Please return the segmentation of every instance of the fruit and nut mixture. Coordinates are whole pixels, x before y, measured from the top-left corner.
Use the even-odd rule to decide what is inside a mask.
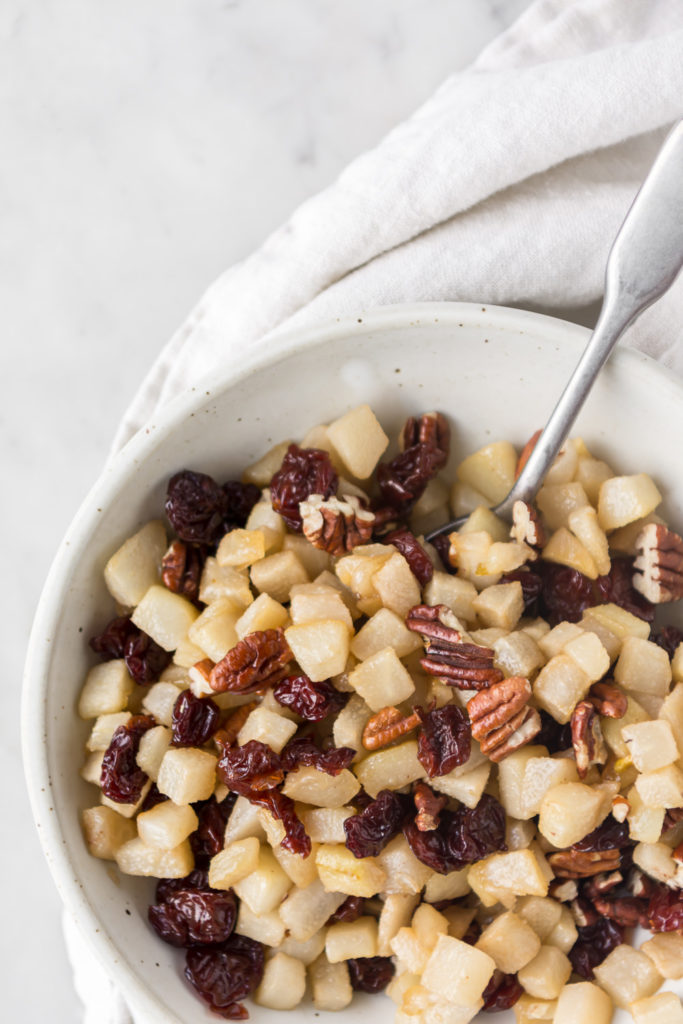
[[[316,1010],[342,1010],[358,991],[388,993],[400,1024],[465,1024],[479,1013],[514,1008],[518,1023],[609,1024],[615,1007],[628,1008],[637,1024],[682,1024],[683,1010],[676,994],[658,991],[665,979],[683,978],[683,631],[654,625],[656,607],[683,597],[683,541],[657,515],[661,494],[648,474],[619,475],[576,438],[566,442],[532,505],[517,502],[511,527],[490,510],[508,491],[536,438],[520,454],[506,441],[492,443],[459,462],[453,481],[441,475],[449,457],[450,429],[444,415],[430,412],[405,422],[396,453],[369,406],[361,406],[300,439],[275,446],[237,481],[220,482],[193,468],[169,480],[164,519],[145,524],[108,561],[104,576],[118,612],[89,643],[100,661],[90,670],[80,696],[79,715],[93,720],[82,776],[101,790],[81,819],[91,854],[116,863],[121,872],[158,878],[148,911],[150,929],[168,944],[185,949],[185,978],[218,1017],[245,1020],[247,996],[262,1006],[293,1010],[309,992]],[[453,514],[470,516],[460,530],[429,545],[423,536]],[[638,924],[652,932],[637,950],[632,942]]]

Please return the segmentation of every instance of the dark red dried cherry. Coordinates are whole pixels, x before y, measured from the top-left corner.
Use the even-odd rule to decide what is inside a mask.
[[[332,747],[322,751],[311,737],[299,737],[292,740],[286,745],[281,754],[281,763],[285,771],[292,771],[301,766],[314,767],[335,777],[343,770],[349,767],[357,751],[347,747]]]
[[[515,974],[505,974],[496,969],[482,995],[483,1003],[482,1012],[500,1012],[511,1008],[519,999],[524,991]]]
[[[433,577],[434,567],[428,555],[413,533],[405,527],[393,531],[382,537],[382,543],[391,544],[403,555],[413,573],[423,588]]]
[[[592,980],[594,976],[593,969],[600,964],[615,947],[623,943],[624,939],[624,929],[612,920],[600,916],[596,922],[585,927],[578,927],[578,938],[568,955],[573,967],[574,971],[586,980]]]
[[[313,682],[304,674],[287,676],[274,687],[273,695],[280,705],[288,708],[307,721],[320,721],[331,714],[337,714],[347,703],[349,694],[338,692],[329,680]]]
[[[651,930],[655,932],[683,931],[683,891],[671,889],[663,885],[658,885],[655,891],[650,898],[648,910],[648,917]]]
[[[146,773],[138,767],[136,759],[141,738],[146,731],[156,725],[155,718],[147,715],[137,715],[131,717],[127,723],[117,728],[103,757],[100,780],[103,794],[109,799],[117,803],[134,804],[139,800],[148,777]]]
[[[299,504],[313,494],[321,494],[325,499],[336,493],[338,478],[327,452],[319,449],[311,448],[303,449],[291,443],[279,469],[272,478],[270,485],[272,508],[281,515],[291,530],[301,533],[302,525]]]
[[[229,789],[239,794],[249,796],[252,791],[260,791],[274,788],[283,781],[284,774],[280,758],[269,746],[257,740],[250,740],[245,745],[225,749],[217,765],[217,771],[219,776]]]
[[[217,543],[225,531],[224,522],[227,506],[226,496],[220,485],[211,477],[205,474],[190,470],[184,470],[172,476],[168,485],[165,506],[166,515],[179,538],[185,542],[211,546]]]
[[[455,705],[449,704],[444,707],[420,712],[422,723],[418,738],[418,759],[427,772],[430,778],[445,775],[469,759],[471,750],[471,725],[466,711]]]
[[[375,956],[371,957],[350,959],[346,961],[349,971],[351,983],[354,990],[371,993],[375,993],[384,990],[394,976],[395,968],[390,958],[386,957]]]
[[[222,489],[225,502],[223,515],[224,519],[223,525],[226,532],[236,527],[243,528],[255,504],[260,500],[261,492],[255,484],[245,484],[239,481],[230,481],[223,484]]]
[[[281,821],[285,829],[285,836],[280,845],[291,852],[304,857],[309,856],[312,848],[310,839],[301,821],[296,813],[294,801],[277,789],[270,789],[259,792],[253,792],[246,794],[251,802],[267,808],[273,817]]]
[[[261,982],[264,966],[264,951],[261,944],[244,936],[234,934],[219,947],[208,949],[189,949],[186,955],[185,975],[211,1010],[226,1019],[243,1020],[248,1018],[248,1012],[240,1002],[252,993]]]
[[[336,923],[346,922],[347,923],[355,921],[364,914],[365,906],[365,898],[356,896],[348,896],[346,900],[341,905],[330,917],[326,923],[327,926]]]
[[[414,820],[404,825],[403,832],[415,856],[438,873],[446,874],[482,859],[490,854],[507,849],[505,842],[506,816],[503,808],[494,797],[484,794],[474,809],[462,807],[455,811],[442,811],[437,829],[423,832],[418,829]]]
[[[155,681],[170,662],[172,655],[159,646],[151,637],[134,625],[128,616],[121,616],[110,621],[102,632],[90,639],[90,647],[105,661],[121,658],[125,660],[127,669],[135,681],[140,684],[147,684]]]
[[[355,857],[360,858],[377,856],[390,840],[399,833],[405,820],[411,809],[411,799],[386,789],[379,792],[375,800],[359,813],[344,819],[345,844]]]
[[[237,796],[231,793],[219,803],[214,796],[203,802],[194,804],[194,809],[198,816],[198,826],[190,837],[190,843],[195,859],[195,864],[199,866],[208,866],[208,861],[224,848],[224,838],[227,821]]]
[[[171,945],[188,948],[195,946],[215,945],[225,942],[233,932],[237,917],[237,901],[232,891],[222,891],[186,888],[171,893],[165,902],[151,905],[148,910],[148,919],[160,938]]]
[[[207,742],[218,728],[220,711],[215,702],[209,697],[198,698],[190,689],[181,692],[175,702],[172,713],[172,745],[179,747],[190,746],[201,747]]]

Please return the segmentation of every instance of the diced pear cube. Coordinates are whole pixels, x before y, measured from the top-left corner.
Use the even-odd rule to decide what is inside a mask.
[[[265,834],[262,819],[259,813],[259,807],[253,804],[242,796],[238,796],[228,819],[224,836],[224,841],[226,848],[236,841],[251,837],[259,839],[265,838]]]
[[[663,719],[648,721],[622,726],[622,736],[627,746],[631,760],[639,772],[651,772],[675,762],[680,756],[670,723]]]
[[[357,600],[373,599],[377,602],[377,606],[371,614],[378,610],[381,604],[373,582],[374,575],[392,555],[392,549],[389,545],[377,544],[369,544],[356,547],[352,553],[339,559],[335,566],[335,571],[340,582],[352,592]]]
[[[231,598],[236,608],[245,609],[254,601],[247,574],[228,566],[220,567],[214,556],[208,556],[205,562],[200,580],[199,593],[199,599],[203,604],[208,605],[222,598]]]
[[[178,698],[186,687],[177,685],[176,683],[160,681],[147,687],[142,704],[145,711],[153,716],[159,724],[170,727],[172,723],[173,709]]]
[[[89,671],[79,698],[78,713],[82,719],[92,719],[104,714],[123,712],[126,708],[128,699],[135,685],[123,659],[115,659],[95,666]]]
[[[473,607],[481,623],[486,627],[493,627],[511,630],[515,628],[523,612],[524,604],[521,582],[516,582],[494,585],[486,588],[473,600]]]
[[[524,803],[523,784],[526,767],[531,758],[548,757],[548,750],[545,746],[529,744],[514,751],[499,763],[499,778],[500,798],[509,818],[522,819],[524,812]]]
[[[492,506],[496,503],[468,484],[456,479],[451,486],[449,497],[449,503],[454,518],[458,518],[469,515],[478,507],[487,505]]]
[[[645,953],[651,960],[660,975],[666,979],[678,980],[683,978],[683,935],[674,932],[656,934],[645,942],[640,948],[641,952]]]
[[[86,744],[87,751],[106,751],[110,743],[114,733],[118,727],[127,723],[131,717],[131,713],[126,711],[105,714],[98,716],[92,728]]]
[[[471,512],[466,521],[459,529],[459,533],[486,531],[490,536],[493,542],[507,542],[510,536],[510,529],[508,524],[497,516],[490,508],[482,504],[477,507]]]
[[[215,662],[220,661],[229,650],[236,645],[239,639],[235,626],[241,612],[231,597],[223,597],[209,604],[192,624],[188,631],[188,639],[204,651],[209,658]]]
[[[344,893],[348,895],[367,897],[373,896],[384,889],[387,881],[386,873],[380,866],[376,858],[370,857],[358,859],[344,845],[324,844],[318,848],[316,855],[316,863],[321,881],[328,892]]]
[[[609,573],[611,566],[608,538],[598,523],[598,518],[595,509],[589,506],[573,509],[568,518],[568,526],[571,531],[583,545],[593,559],[599,575],[605,575]]]
[[[287,611],[282,605],[267,594],[263,593],[259,595],[240,617],[235,624],[235,628],[237,635],[240,640],[250,633],[270,629],[275,629],[285,626],[289,620],[289,615]]]
[[[277,952],[274,956],[266,961],[261,981],[253,996],[255,1002],[259,1005],[278,1010],[292,1010],[303,1000],[306,988],[306,969],[302,962],[281,952]]]
[[[485,906],[492,906],[499,901],[508,906],[515,902],[515,897],[526,895],[534,895],[545,896],[548,889],[548,881],[532,848],[504,853],[495,854],[472,865],[468,872],[468,880],[471,887]]]
[[[260,846],[259,839],[254,836],[235,841],[212,857],[209,866],[209,884],[211,888],[223,890],[227,890],[257,869],[259,860]]]
[[[678,808],[683,806],[683,772],[675,765],[671,764],[655,771],[639,774],[636,779],[635,786],[645,806],[653,808]]]
[[[379,750],[365,758],[354,766],[355,773],[360,783],[374,800],[381,789],[400,789],[425,776],[425,771],[417,757],[417,741],[410,740],[393,747]]]
[[[251,581],[254,587],[261,593],[267,593],[276,601],[282,603],[289,601],[291,591],[293,587],[309,581],[309,576],[302,562],[292,550],[284,550],[268,556],[253,564],[250,571]]]
[[[576,570],[592,580],[597,579],[599,572],[594,559],[582,542],[565,527],[561,525],[551,536],[543,549],[542,555],[545,560],[569,567]]]
[[[610,656],[599,638],[595,633],[582,631],[582,635],[571,640],[564,646],[564,653],[572,658],[586,674],[592,682],[600,680],[609,670],[610,664]]]
[[[629,825],[629,837],[635,841],[648,844],[657,842],[661,834],[665,815],[665,811],[663,807],[655,805],[650,805],[645,802],[635,786],[629,790],[627,797],[630,807],[627,817]]]
[[[100,786],[101,782],[101,774],[104,751],[99,750],[87,754],[80,772],[81,777],[87,782],[95,785]]]
[[[529,994],[537,998],[549,1000],[558,998],[564,986],[572,973],[572,966],[568,958],[561,950],[554,946],[544,945],[540,949],[535,958],[518,972],[518,980]]]
[[[544,837],[556,847],[563,848],[569,847],[595,829],[604,820],[611,808],[611,798],[608,793],[578,782],[569,782],[554,786],[546,792],[541,803],[539,815],[539,830]]]
[[[299,815],[306,832],[311,840],[320,843],[345,843],[346,837],[344,826],[344,820],[356,813],[355,809],[351,806],[344,805],[337,808],[322,808],[314,807],[301,811]]]
[[[336,747],[346,746],[357,751],[354,761],[358,760],[365,752],[362,742],[362,733],[367,723],[373,714],[372,710],[359,695],[353,693],[344,708],[336,715],[333,725],[333,739]]]
[[[139,603],[149,588],[159,582],[161,561],[167,546],[166,531],[159,519],[148,523],[132,536],[111,556],[104,569],[104,578],[106,586],[115,601],[126,607],[133,607]]]
[[[539,1000],[524,992],[514,1005],[513,1010],[515,1014],[516,1024],[543,1024],[543,1022],[553,1022],[558,1000]]]
[[[566,905],[562,905],[560,919],[546,940],[547,945],[554,946],[561,950],[563,953],[568,954],[578,939],[578,931],[572,913]]]
[[[160,766],[164,756],[171,744],[172,738],[172,733],[170,729],[160,725],[147,730],[141,737],[136,758],[136,763],[153,781],[157,780]]]
[[[533,930],[538,936],[542,943],[546,943],[549,937],[560,921],[562,908],[558,902],[550,897],[529,895],[521,897],[514,910]]]
[[[299,941],[289,936],[284,939],[280,947],[281,951],[300,960],[305,966],[309,966],[319,957],[323,954],[325,942],[325,929],[323,928],[312,937],[304,942]]]
[[[611,530],[623,526],[652,512],[660,504],[662,497],[655,484],[647,474],[642,473],[637,475],[613,477],[605,481],[600,487],[598,503],[598,513],[600,524],[604,530]]]
[[[359,480],[366,480],[371,476],[381,456],[389,446],[389,439],[380,425],[374,413],[368,405],[361,405],[351,410],[331,423],[328,428],[328,437],[349,472]]]
[[[122,816],[110,807],[104,806],[97,806],[83,810],[81,817],[83,834],[91,856],[106,860],[114,860],[117,852],[124,844],[134,839],[136,835],[136,829],[135,822]]]
[[[276,909],[266,913],[255,914],[244,900],[239,905],[238,917],[235,927],[235,932],[240,935],[246,936],[271,947],[279,947],[283,942],[285,935],[285,927]]]
[[[199,662],[205,659],[207,656],[205,651],[197,645],[191,642],[187,636],[178,643],[178,645],[173,655],[173,664],[183,669],[190,669]],[[193,688],[193,683],[190,687]]]
[[[257,529],[248,529],[236,528],[223,535],[216,552],[216,561],[220,567],[231,567],[239,570],[244,569],[265,556],[266,544],[264,533]]]
[[[415,690],[415,685],[411,676],[392,647],[386,647],[358,665],[349,675],[349,682],[354,689],[365,701],[375,713],[388,705],[397,705],[411,696]]]
[[[497,969],[505,973],[515,973],[532,961],[541,948],[541,941],[533,929],[521,918],[510,910],[496,917],[483,931],[475,946],[495,959]]]
[[[390,943],[401,928],[408,926],[415,908],[419,899],[419,893],[390,893],[385,896],[378,923],[377,952],[379,956],[390,956],[392,952]]]
[[[467,623],[474,623],[476,617],[472,603],[478,592],[475,586],[467,580],[436,570],[423,591],[424,602],[432,607],[441,604],[446,605],[457,617]]]
[[[659,718],[668,722],[672,729],[672,732],[679,750],[683,750],[683,686],[677,683],[665,699],[659,713]],[[679,645],[679,650],[683,648],[683,645]]]
[[[471,808],[476,807],[487,785],[491,771],[492,765],[490,760],[478,765],[469,772],[463,773],[455,769],[445,775],[436,777],[429,782],[435,790],[442,792]]]
[[[649,717],[643,708],[631,695],[627,695],[627,709],[625,715],[620,719],[601,718],[601,726],[604,739],[617,758],[630,758],[629,750],[622,736],[623,728],[634,723],[647,721]]]
[[[389,609],[404,618],[411,608],[420,602],[421,593],[419,584],[403,555],[395,551],[372,577],[372,583],[384,607]]]
[[[634,636],[628,636],[624,638],[620,655],[614,670],[614,679],[629,691],[636,691],[666,697],[672,680],[671,664],[667,652],[652,641]]]
[[[601,484],[614,475],[610,466],[604,461],[589,457],[579,457],[576,470],[575,479],[583,486],[591,504],[597,506]]]
[[[578,625],[587,632],[591,632],[597,635],[607,652],[612,663],[620,653],[622,641],[620,637],[613,632],[604,624],[604,620],[596,619],[593,615],[594,612],[599,611],[601,605],[596,608],[587,610],[583,612],[581,619]]]
[[[315,584],[294,586],[291,591],[290,612],[293,625],[298,625],[303,623],[325,619],[338,619],[346,624],[349,631],[353,631],[353,624],[350,612],[339,591],[327,586]],[[306,590],[307,586],[313,589]]]
[[[416,857],[403,835],[396,835],[378,855],[377,861],[386,876],[383,892],[409,895],[419,893],[424,887],[433,872]]]
[[[626,944],[621,944],[613,949],[602,963],[594,968],[595,977],[600,986],[606,991],[616,1005],[627,1009],[630,1004],[653,994],[660,986],[662,978],[650,959],[643,953]]]
[[[114,810],[120,815],[127,818],[134,818],[142,806],[151,787],[151,780],[147,780],[142,789],[139,798],[133,803],[121,803],[111,800],[102,793],[100,797],[101,803],[105,806]]]
[[[428,903],[435,903],[445,900],[457,899],[468,894],[470,889],[467,877],[468,868],[458,869],[445,874],[433,873],[428,879],[424,891],[424,900]]]
[[[362,916],[351,922],[339,922],[331,925],[327,930],[326,937],[325,952],[330,963],[336,963],[358,957],[371,957],[377,955],[377,920],[369,916]]]
[[[485,503],[496,505],[508,494],[514,481],[517,462],[517,454],[511,443],[502,441],[489,444],[465,458],[457,467],[457,479],[485,496]]]
[[[313,1003],[316,1009],[322,1011],[335,1011],[342,1010],[352,1002],[353,994],[348,968],[345,962],[331,964],[325,955],[320,955],[311,965],[309,969]]]
[[[297,724],[287,718],[259,705],[249,715],[238,735],[237,742],[241,747],[251,740],[257,740],[271,747],[276,753],[280,753],[286,744],[297,731]]]
[[[115,859],[120,870],[125,874],[161,878],[183,878],[194,869],[194,858],[188,839],[185,840],[173,849],[168,850],[148,846],[138,837],[137,837],[125,843],[117,850]]]
[[[351,771],[344,769],[336,776],[332,776],[314,767],[301,767],[288,773],[282,790],[284,794],[294,800],[320,807],[335,808],[344,806],[357,794],[361,784]]]
[[[270,492],[266,487],[262,494],[262,499],[254,505],[246,523],[246,530],[258,530],[264,534],[266,553],[271,553],[282,549],[286,532],[286,527],[283,519],[272,507]]]
[[[536,835],[536,827],[535,823],[527,820],[520,820],[512,818],[508,818],[506,824],[506,844],[509,850],[525,849],[529,847]]]
[[[494,664],[503,672],[506,677],[519,676],[532,679],[541,667],[545,664],[546,658],[535,640],[528,633],[521,630],[518,630],[496,640],[493,645],[495,656]]]
[[[282,869],[268,846],[260,846],[257,866],[251,873],[235,883],[233,889],[238,898],[246,903],[254,914],[268,913],[277,907],[289,891],[292,884],[290,879]]]
[[[559,654],[564,652],[565,647],[570,641],[582,636],[584,631],[578,624],[562,621],[543,635],[538,641],[538,645],[548,660]]]
[[[293,888],[279,907],[280,916],[288,932],[296,941],[305,942],[311,939],[323,928],[327,920],[346,899],[346,894],[334,891],[327,891],[319,879],[304,888]]]
[[[590,616],[591,621],[596,622],[608,629],[622,641],[629,636],[634,636],[643,639],[647,639],[650,633],[650,624],[619,606],[612,603],[608,603],[588,609],[584,616]]]
[[[292,441],[287,440],[277,444],[270,449],[257,461],[246,468],[242,474],[242,482],[251,483],[263,488],[268,486],[273,476],[279,469]]]
[[[422,977],[423,985],[444,999],[458,1005],[476,1006],[495,969],[495,961],[485,953],[478,949],[452,937],[441,935],[438,940],[435,948],[429,958]]]
[[[566,531],[570,514],[577,510],[589,506],[589,498],[580,482],[563,482],[565,483],[547,484],[540,489],[536,498],[536,503],[550,531],[562,530]]]
[[[579,781],[575,759],[567,757],[531,757],[526,764],[522,785],[522,819],[530,819],[539,814],[543,799],[548,790],[560,784]]]
[[[315,860],[318,845],[315,841],[311,843],[311,853],[307,858],[286,849],[281,845],[273,846],[273,853],[277,861],[296,887],[304,889],[318,879],[318,875]]]
[[[584,454],[585,447],[580,439],[569,438],[564,443],[545,476],[545,483],[554,485],[568,482],[574,479],[578,464],[580,454]]]
[[[668,885],[675,884],[674,879],[677,873],[678,863],[674,858],[672,848],[663,842],[646,843],[640,842],[633,851],[633,860],[637,867],[656,880]]]
[[[413,928],[409,927],[402,927],[391,941],[391,953],[396,959],[400,973],[408,972],[417,975],[422,975],[432,949],[427,949],[420,941]],[[445,935],[447,929],[443,929]]]
[[[170,748],[163,757],[159,770],[157,785],[160,792],[169,797],[175,804],[187,804],[208,799],[213,793],[215,787],[217,758],[212,754],[196,748]]]
[[[672,992],[663,992],[658,994],[638,1000],[630,1004],[629,1008],[635,1024],[683,1024],[683,1008],[679,996]]]
[[[611,1024],[613,1013],[613,1006],[612,1001],[607,993],[597,985],[590,982],[579,982],[566,985],[559,996],[553,1024]]]
[[[289,627],[285,631],[285,636],[291,650],[304,673],[314,682],[325,680],[344,671],[349,653],[349,632],[345,624],[337,619],[328,619]]]
[[[351,642],[351,653],[361,661],[366,660],[386,648],[393,648],[398,658],[402,658],[421,648],[422,644],[419,636],[405,626],[404,619],[388,608],[383,607],[370,618],[361,628]]]
[[[541,670],[533,685],[533,693],[539,705],[548,712],[561,724],[569,722],[577,703],[584,699],[591,686],[591,679],[572,657],[563,653],[551,658]]]
[[[135,625],[150,636],[166,651],[174,651],[182,640],[187,636],[189,628],[199,614],[195,606],[183,596],[172,592],[163,586],[156,584],[148,589],[135,609],[131,618]]]
[[[198,825],[198,818],[192,807],[188,805],[179,806],[169,800],[158,804],[149,810],[139,813],[137,817],[138,834],[146,845],[165,850],[173,849],[194,832]]]

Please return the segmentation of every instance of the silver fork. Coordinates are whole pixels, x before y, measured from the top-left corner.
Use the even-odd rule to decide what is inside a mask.
[[[493,510],[501,518],[511,521],[513,504],[518,500],[530,502],[560,449],[587,397],[598,374],[620,337],[642,312],[666,292],[673,283],[683,264],[683,119],[668,134],[613,243],[607,261],[603,304],[596,326],[576,367],[538,439],[529,458],[509,493]],[[447,531],[457,530],[468,518],[462,516],[434,529],[425,538],[430,540]]]

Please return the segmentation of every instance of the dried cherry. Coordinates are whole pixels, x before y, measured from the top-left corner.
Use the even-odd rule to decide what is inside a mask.
[[[194,809],[198,816],[198,826],[190,837],[190,843],[195,860],[195,864],[199,866],[208,866],[208,861],[224,848],[224,837],[226,824],[236,798],[235,794],[231,793],[219,803],[214,796],[205,801],[194,805]]]
[[[251,802],[267,808],[273,817],[281,821],[285,829],[285,836],[280,845],[291,852],[304,857],[309,856],[312,848],[310,838],[306,832],[303,824],[296,813],[294,801],[277,789],[270,789],[259,792],[252,791],[246,794]]]
[[[347,923],[353,922],[363,915],[365,907],[365,898],[356,896],[348,896],[346,900],[333,913],[326,922],[326,926],[336,923],[346,922]]]
[[[462,807],[455,811],[441,811],[439,826],[434,830],[420,831],[414,821],[408,822],[402,830],[415,856],[438,873],[446,874],[482,859],[490,854],[507,849],[505,842],[506,819],[505,810],[496,799],[488,794],[484,794],[474,809]]]
[[[532,616],[537,613],[537,603],[542,590],[543,584],[541,577],[529,567],[525,566],[505,573],[500,577],[500,583],[521,582],[524,607],[524,614]]]
[[[230,790],[248,797],[251,793],[274,788],[284,780],[284,772],[279,755],[267,745],[257,740],[250,740],[244,745],[225,749],[217,765],[217,773]]]
[[[597,828],[573,845],[572,849],[582,852],[604,851],[611,849],[622,849],[635,844],[630,837],[628,821],[620,822],[609,815]]]
[[[394,965],[389,957],[376,956],[363,958],[353,958],[346,961],[349,971],[352,988],[356,991],[371,993],[376,993],[384,990],[391,980],[395,972]]]
[[[273,691],[273,695],[279,704],[290,709],[306,721],[320,721],[331,714],[337,714],[347,703],[349,694],[338,692],[329,680],[314,682],[305,674],[287,676],[276,685]]]
[[[164,902],[151,905],[148,910],[149,922],[162,940],[174,946],[187,948],[195,946],[214,945],[225,942],[233,932],[237,917],[237,901],[231,890],[223,891],[186,888],[171,893]]]
[[[615,947],[623,943],[624,939],[624,929],[614,921],[601,916],[597,921],[587,926],[578,928],[578,939],[568,954],[574,971],[586,980],[592,980],[594,976],[593,969],[600,964]]]
[[[166,802],[169,798],[158,790],[157,784],[153,782],[140,807],[140,811],[143,812],[151,809],[159,803]]]
[[[158,880],[155,893],[155,899],[156,903],[164,903],[176,892],[187,889],[200,890],[207,891],[211,889],[208,882],[208,869],[202,869],[196,868],[191,872],[182,878],[162,879]]]
[[[156,724],[155,719],[147,715],[135,715],[125,724],[120,726],[115,730],[102,762],[100,781],[103,794],[109,799],[117,803],[134,804],[139,800],[145,784],[148,780],[147,774],[138,767],[136,759],[142,735]]]
[[[410,799],[392,791],[385,789],[380,791],[375,799],[362,811],[344,819],[345,844],[355,857],[360,858],[377,856],[390,840],[400,832],[404,821],[410,812],[411,805]]]
[[[218,706],[210,697],[197,697],[190,689],[181,692],[175,702],[172,713],[172,744],[177,747],[191,746],[200,747],[207,742],[218,728],[220,713]]]
[[[165,506],[166,515],[181,541],[210,546],[215,545],[225,531],[224,523],[227,507],[226,495],[218,483],[211,477],[205,474],[189,470],[184,470],[172,476],[168,485]]]
[[[667,625],[658,631],[652,638],[654,642],[667,651],[670,658],[672,659],[677,647],[683,642],[683,630],[673,625]]]
[[[223,526],[226,532],[236,527],[241,528],[245,527],[248,518],[255,504],[260,500],[261,492],[257,486],[249,483],[245,484],[239,481],[228,481],[222,485],[224,499]]]
[[[609,574],[591,580],[576,570],[540,559],[536,562],[534,571],[540,574],[542,581],[539,609],[553,625],[563,620],[577,622],[587,608],[610,602],[619,606],[648,622],[652,622],[654,615],[654,606],[632,587],[633,559],[626,557],[613,558]]]
[[[422,588],[433,578],[434,567],[428,555],[414,534],[406,528],[402,528],[393,531],[382,537],[382,543],[391,544],[403,555]]]
[[[125,660],[126,666],[133,679],[140,684],[147,684],[155,681],[170,662],[172,655],[163,649],[147,634],[134,625],[129,616],[121,616],[110,621],[102,632],[90,639],[90,647],[105,661],[121,658]]]
[[[422,724],[418,738],[418,759],[427,772],[430,778],[445,775],[469,759],[471,750],[471,725],[466,711],[456,705],[450,704],[426,712],[419,709]]]
[[[451,564],[449,556],[450,544],[448,533],[441,533],[431,539],[431,543],[437,551],[444,571],[450,574],[456,574],[457,568]]]
[[[336,493],[338,477],[332,465],[329,454],[325,451],[313,448],[302,449],[291,443],[279,469],[270,481],[271,502],[273,509],[280,514],[289,528],[300,533],[303,525],[298,505],[312,494],[318,494],[328,498]]]
[[[447,462],[447,454],[442,450],[425,444],[419,443],[406,449],[388,463],[380,462],[377,467],[376,477],[381,497],[381,502],[395,509],[398,514],[405,515],[423,493],[429,481]]]
[[[482,1012],[500,1012],[511,1008],[520,998],[524,990],[517,978],[517,974],[506,974],[496,969],[482,995],[483,1003]]]
[[[248,1012],[241,1003],[261,983],[264,967],[264,950],[261,944],[244,936],[234,934],[219,947],[208,949],[189,949],[186,955],[185,975],[203,1000],[214,1012],[225,1019],[243,1020],[248,1018]]]
[[[280,756],[282,766],[285,771],[292,771],[301,766],[314,767],[332,776],[336,776],[351,764],[356,753],[352,748],[344,747],[332,747],[322,751],[311,737],[297,737],[290,741],[284,748]]]
[[[659,884],[650,898],[648,909],[649,927],[655,932],[683,931],[683,891],[672,889]]]
[[[551,754],[572,749],[571,723],[560,724],[546,711],[539,709],[539,714],[541,721],[541,729],[534,739],[534,743],[545,746]]]

